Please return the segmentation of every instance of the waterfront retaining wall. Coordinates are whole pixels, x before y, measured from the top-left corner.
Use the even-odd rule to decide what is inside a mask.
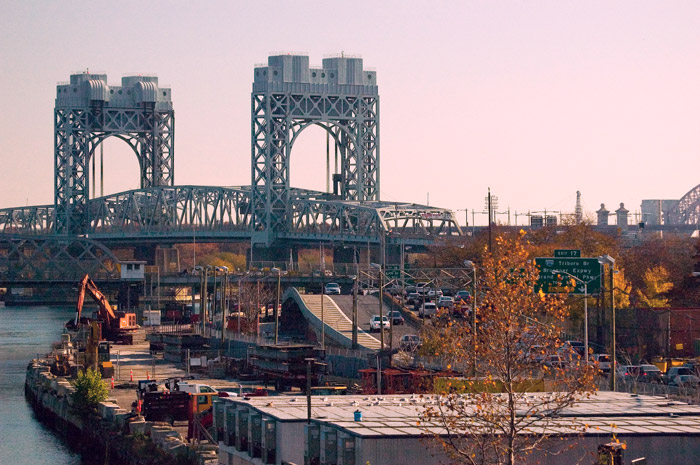
[[[121,465],[163,465],[167,464],[200,465],[217,464],[216,447],[202,447],[196,450],[187,443],[175,429],[164,424],[145,421],[142,417],[119,407],[114,399],[109,399],[100,403],[94,415],[83,417],[73,410],[72,395],[75,390],[68,379],[51,374],[48,363],[34,360],[28,365],[25,383],[25,394],[34,409],[39,420],[46,423],[65,438],[71,445],[86,455],[104,458],[105,463]]]

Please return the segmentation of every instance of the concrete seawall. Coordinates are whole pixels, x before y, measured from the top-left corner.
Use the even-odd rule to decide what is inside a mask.
[[[96,414],[84,418],[75,413],[72,404],[72,396],[74,389],[67,378],[52,375],[47,361],[33,360],[27,367],[25,386],[25,394],[34,409],[39,420],[47,424],[64,437],[71,445],[86,455],[104,458],[104,463],[130,465],[162,465],[176,463],[186,465],[206,465],[218,463],[216,451],[207,449],[195,450],[171,427],[160,423],[148,422],[141,417],[119,407],[113,398],[99,404]]]

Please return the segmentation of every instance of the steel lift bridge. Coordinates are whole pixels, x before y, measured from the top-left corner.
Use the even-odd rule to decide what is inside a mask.
[[[157,76],[123,76],[121,86],[109,86],[106,74],[71,74],[70,82],[57,85],[54,120],[55,203],[51,205],[0,209],[0,282],[75,279],[73,275],[114,276],[116,260],[109,247],[139,244],[170,244],[195,240],[203,242],[249,240],[253,248],[285,250],[290,247],[321,243],[346,246],[355,244],[428,245],[438,239],[462,234],[452,211],[421,205],[380,201],[379,134],[379,97],[375,71],[364,69],[362,58],[345,56],[325,58],[321,67],[310,67],[308,55],[270,55],[267,65],[255,66],[252,94],[252,166],[250,187],[175,186],[174,112],[170,89],[159,87]],[[339,172],[333,175],[334,194],[292,188],[290,184],[290,153],[299,134],[312,124],[324,128],[334,141],[340,161]],[[108,136],[124,140],[133,150],[140,164],[140,189],[90,199],[91,178],[89,168],[99,146]]]

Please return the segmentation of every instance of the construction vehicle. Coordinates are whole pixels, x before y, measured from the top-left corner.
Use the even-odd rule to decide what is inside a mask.
[[[106,297],[97,287],[87,274],[86,274],[79,284],[75,319],[69,327],[78,328],[89,324],[90,320],[82,317],[82,311],[86,293],[98,304],[98,321],[100,324],[101,336],[110,342],[132,344],[136,342],[143,342],[145,339],[145,333],[136,322],[136,314],[131,312],[114,311]]]

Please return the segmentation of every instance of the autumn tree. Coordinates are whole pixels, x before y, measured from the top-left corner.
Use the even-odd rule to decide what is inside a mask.
[[[655,266],[646,270],[643,275],[643,289],[637,289],[636,293],[641,303],[650,308],[663,308],[668,306],[669,302],[667,295],[673,287],[673,283],[669,281],[670,275],[667,269],[663,266]]]
[[[564,435],[580,432],[582,427],[568,421],[564,425],[556,419],[560,412],[593,392],[593,367],[582,363],[573,351],[557,351],[563,346],[559,336],[570,311],[565,303],[566,295],[546,294],[533,290],[539,271],[529,256],[523,236],[506,239],[499,237],[495,239],[494,254],[486,254],[480,269],[479,285],[483,296],[478,305],[476,334],[472,333],[470,320],[453,320],[443,316],[426,335],[428,346],[452,368],[476,375],[460,380],[453,380],[436,388],[438,402],[427,405],[423,413],[421,424],[427,431],[441,430],[435,437],[449,457],[456,463],[475,465],[523,463],[532,452],[555,454],[569,443],[561,440]],[[531,391],[540,390],[543,377],[554,387],[552,392],[538,394]],[[558,353],[569,363],[565,365],[553,356]],[[557,441],[551,440],[556,433]]]

